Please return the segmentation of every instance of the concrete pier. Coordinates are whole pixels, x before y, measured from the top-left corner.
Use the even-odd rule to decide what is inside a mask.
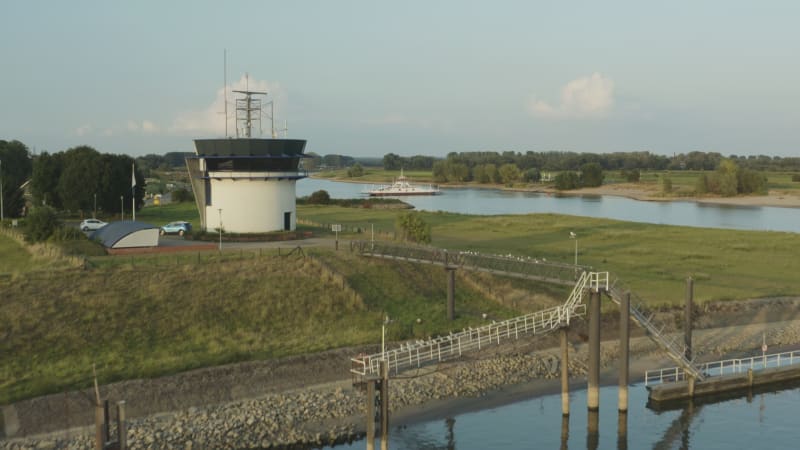
[[[569,416],[569,369],[568,346],[568,328],[565,327],[560,329],[561,351],[561,388],[562,410],[562,416]]]
[[[587,402],[588,409],[590,412],[599,410],[599,383],[600,359],[600,291],[591,291],[588,311],[589,321],[588,351],[589,355],[588,360],[588,379]]]
[[[562,416],[561,431],[561,447],[560,445],[561,450],[568,450],[569,428],[569,417],[567,415]]]
[[[618,409],[621,414],[628,411],[628,394],[629,372],[629,324],[630,302],[630,292],[626,292],[620,302],[620,318],[619,347],[620,368],[619,379],[619,398]]]

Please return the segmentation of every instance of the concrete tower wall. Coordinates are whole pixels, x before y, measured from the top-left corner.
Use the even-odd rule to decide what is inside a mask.
[[[239,233],[257,233],[274,231],[286,229],[286,213],[289,213],[288,229],[293,231],[296,227],[296,180],[259,180],[237,179],[215,179],[211,177],[211,205],[206,206],[206,226],[207,230],[218,229],[220,217],[219,209],[222,209],[222,226],[225,231]]]

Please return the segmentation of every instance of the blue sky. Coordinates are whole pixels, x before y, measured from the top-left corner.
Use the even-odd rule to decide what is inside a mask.
[[[224,135],[223,50],[227,49],[229,87],[243,88],[247,72],[250,89],[267,89],[274,97],[278,122],[288,121],[288,137],[309,139],[308,151],[365,156],[428,154],[442,156],[453,151],[575,151],[598,152],[647,150],[662,154],[699,150],[735,154],[800,155],[800,90],[800,2],[758,1],[649,2],[643,1],[573,2],[503,1],[284,1],[224,2],[214,1],[56,2],[4,0],[0,5],[0,139],[18,139],[39,151],[58,151],[86,143],[104,152],[135,154],[193,151],[192,139]]]

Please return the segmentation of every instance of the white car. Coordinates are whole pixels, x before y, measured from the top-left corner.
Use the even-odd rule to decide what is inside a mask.
[[[98,230],[108,224],[97,219],[84,219],[80,224],[79,228],[84,232]]]

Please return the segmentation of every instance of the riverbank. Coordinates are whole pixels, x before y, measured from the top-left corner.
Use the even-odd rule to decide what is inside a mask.
[[[597,187],[576,189],[567,191],[560,191],[549,185],[514,187],[507,187],[495,184],[461,183],[447,183],[437,185],[443,189],[491,189],[518,192],[532,192],[550,195],[581,196],[587,195],[596,196],[611,196],[622,197],[640,201],[664,202],[679,201],[694,202],[708,204],[738,206],[800,208],[800,190],[771,190],[765,195],[752,195],[729,197],[722,197],[710,195],[702,196],[664,195],[659,187],[653,184],[635,183],[621,183],[607,184]],[[374,185],[375,182],[357,180],[346,178],[327,178],[311,176],[317,179],[348,183]]]
[[[293,448],[324,445],[360,438],[364,433],[363,393],[353,388],[348,375],[348,356],[358,349],[343,349],[323,354],[210,368],[153,380],[135,380],[102,387],[101,393],[115,401],[123,398],[134,404],[136,395],[176,404],[169,412],[134,418],[128,421],[129,448]],[[557,393],[560,389],[558,351],[555,334],[539,339],[521,339],[513,345],[496,348],[465,358],[394,377],[391,382],[392,426],[447,417],[470,411],[491,408],[533,397]],[[779,298],[705,305],[698,315],[694,336],[695,352],[701,360],[716,360],[728,355],[759,354],[763,335],[771,347],[792,347],[800,343],[800,298]],[[29,438],[0,441],[1,449],[42,448],[91,449],[92,428],[86,424],[68,430]],[[645,370],[672,365],[646,337],[638,336],[631,341],[631,381],[641,381]],[[571,389],[584,389],[586,350],[580,326],[570,333],[570,359]],[[613,340],[614,324],[610,314],[601,351],[602,383],[612,385],[616,380],[617,342]],[[15,404],[18,415],[23,415],[26,407],[54,417],[70,412],[58,407],[58,395]],[[196,405],[178,407],[180,392],[197,394]],[[83,397],[84,409],[90,413],[90,392],[72,393]],[[8,419],[8,406],[2,410]],[[662,312],[669,318],[674,312]]]

